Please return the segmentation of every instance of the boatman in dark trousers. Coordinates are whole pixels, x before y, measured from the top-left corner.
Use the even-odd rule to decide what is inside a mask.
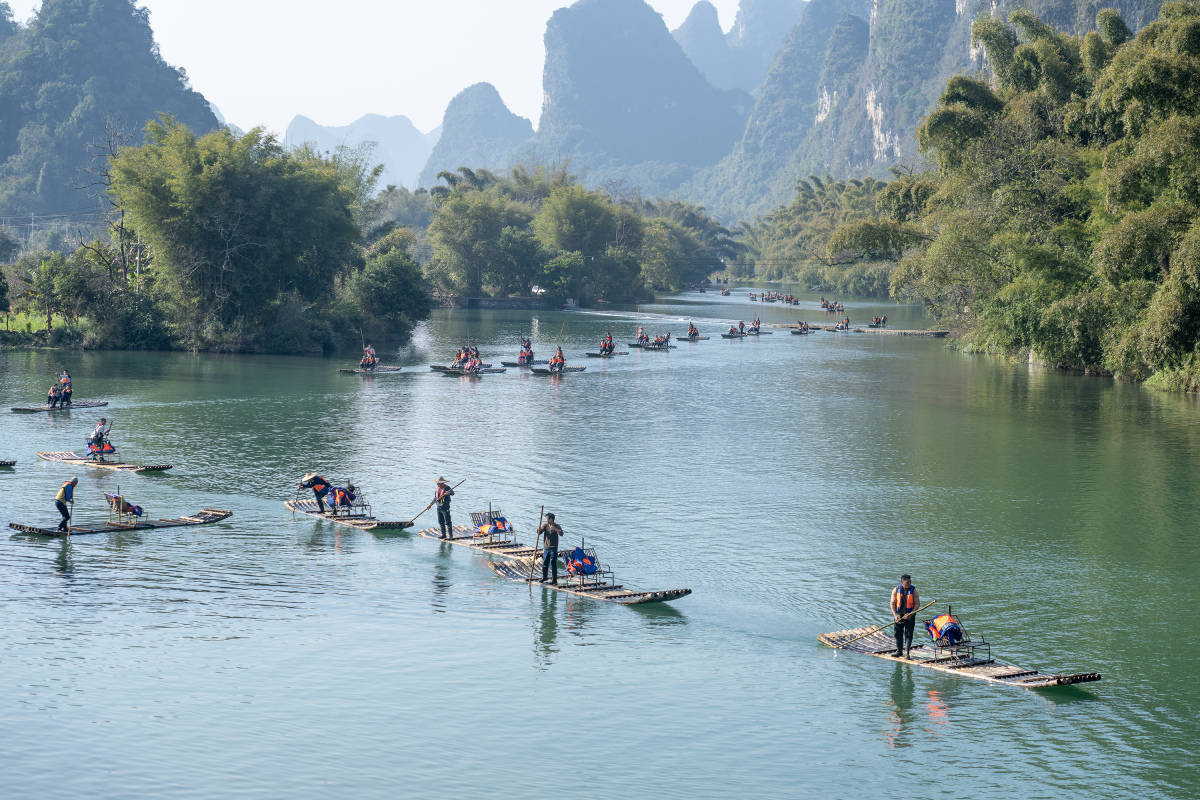
[[[68,506],[73,500],[73,491],[78,482],[77,477],[73,477],[70,481],[65,482],[60,488],[55,498],[55,505],[62,517],[57,529],[59,532],[68,532],[71,516]]]
[[[548,569],[552,572],[552,585],[557,585],[557,561],[559,540],[562,534],[562,528],[556,524],[554,513],[547,513],[545,521],[538,531],[543,537],[542,572],[541,582],[546,583]]]
[[[916,589],[911,582],[911,577],[907,574],[903,574],[900,580],[900,584],[892,590],[890,604],[895,621],[894,625],[896,646],[895,657],[910,656],[916,620],[916,611],[919,607],[919,597]]]
[[[299,485],[301,489],[307,488],[312,490],[318,505],[319,513],[324,514],[326,511],[324,501],[325,496],[330,492],[331,485],[328,481],[317,473],[314,472],[304,475]]]
[[[454,490],[449,485],[446,478],[439,476],[435,481],[436,487],[434,501],[437,507],[437,513],[440,532],[440,538],[447,539],[453,538],[453,530],[451,516],[451,498],[454,494]]]

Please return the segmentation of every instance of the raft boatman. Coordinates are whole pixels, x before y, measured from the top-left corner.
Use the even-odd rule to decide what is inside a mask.
[[[549,370],[552,372],[562,372],[566,365],[565,358],[560,345],[556,351],[555,355],[549,360]]]
[[[59,382],[60,386],[60,396],[59,407],[64,408],[71,405],[72,400],[73,388],[72,380],[68,371],[65,368],[61,374]]]
[[[920,602],[918,592],[911,582],[911,577],[907,574],[903,574],[900,579],[900,584],[891,591],[890,605],[895,621],[894,629],[896,646],[895,657],[910,656],[916,620],[916,613]]]
[[[78,477],[74,477],[70,480],[63,483],[55,497],[55,505],[62,517],[57,529],[60,532],[69,532],[69,528],[71,519],[71,513],[68,508],[68,504],[73,504],[73,493],[78,481]]]
[[[559,540],[562,534],[562,529],[556,522],[554,513],[547,513],[545,521],[537,532],[543,536],[542,569],[541,582],[546,583],[548,570],[552,572],[553,577],[550,583],[557,586],[557,564]]]
[[[454,490],[448,483],[445,477],[440,476],[434,481],[436,485],[434,501],[437,507],[438,522],[440,530],[440,538],[445,539],[453,538],[453,529],[451,517],[451,499],[454,494]]]
[[[744,321],[739,321],[738,326],[738,332],[744,334],[746,327]]]
[[[326,513],[324,499],[331,489],[331,485],[325,478],[314,472],[304,475],[299,485],[302,490],[306,488],[312,490],[318,506],[319,513]]]

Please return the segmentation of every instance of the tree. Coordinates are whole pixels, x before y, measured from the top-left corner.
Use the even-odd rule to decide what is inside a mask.
[[[224,346],[243,347],[256,339],[271,319],[271,304],[292,294],[307,302],[331,301],[338,276],[345,275],[359,256],[356,245],[361,235],[354,216],[361,199],[356,193],[356,175],[362,164],[328,160],[308,151],[289,156],[274,137],[257,128],[240,137],[225,128],[197,138],[185,127],[165,117],[146,126],[147,145],[122,149],[112,165],[113,193],[155,253],[154,270],[158,286],[165,296],[176,335],[193,348],[222,340]]]
[[[349,282],[349,294],[360,309],[369,316],[385,322],[392,328],[405,328],[415,321],[428,316],[430,298],[424,289],[420,268],[404,249],[394,249],[369,259],[361,270],[355,273]]]
[[[602,255],[610,245],[619,244],[620,229],[619,222],[625,222],[610,199],[599,193],[587,191],[577,184],[555,188],[542,206],[533,223],[534,234],[544,246],[558,251],[577,252],[586,258]]]
[[[18,253],[20,249],[20,244],[6,229],[0,229],[0,263],[5,263],[11,261]]]
[[[516,293],[528,294],[532,285],[537,279],[543,266],[549,257],[545,249],[529,231],[521,227],[506,225],[500,232],[496,245],[494,258],[485,271],[485,280],[503,296]]]
[[[433,242],[435,267],[444,270],[461,289],[472,297],[481,294],[484,275],[496,255],[496,246],[501,232],[505,226],[506,206],[502,198],[494,194],[479,192],[455,192],[444,199],[429,230]]]

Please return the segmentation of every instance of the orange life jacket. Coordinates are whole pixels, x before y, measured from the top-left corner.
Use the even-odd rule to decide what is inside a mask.
[[[916,608],[916,598],[917,596],[915,586],[910,585],[907,590],[900,586],[896,587],[897,599],[896,611],[905,612],[911,611]]]

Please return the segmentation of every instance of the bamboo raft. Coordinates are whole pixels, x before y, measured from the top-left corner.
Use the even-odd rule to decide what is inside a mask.
[[[430,365],[430,370],[441,372],[461,370],[461,368],[447,365]],[[489,363],[481,363],[481,368],[489,369],[493,367],[493,364]]]
[[[84,466],[115,471],[140,473],[153,472],[159,472],[171,469],[173,465],[138,465],[106,461],[95,461],[70,451],[58,451],[54,452],[37,452],[36,455],[44,460],[78,466]]]
[[[1043,688],[1076,684],[1101,680],[1100,674],[1093,672],[1063,675],[1043,673],[1000,662],[990,657],[964,657],[959,655],[939,656],[936,648],[924,643],[912,645],[910,657],[897,657],[892,625],[888,625],[882,630],[866,627],[819,634],[818,640],[828,646],[858,653],[1003,685],[1024,688]]]
[[[141,530],[210,524],[226,519],[232,515],[232,511],[206,508],[196,514],[169,519],[151,520],[125,523],[109,521],[98,527],[78,525],[72,526],[69,532],[18,523],[9,523],[9,527],[20,532],[60,537],[95,534],[111,532]]]
[[[14,460],[0,460],[0,468],[8,468],[15,467],[17,462]]]
[[[531,583],[563,593],[626,605],[636,605],[674,600],[692,594],[690,589],[679,589],[648,591],[635,590],[616,583],[593,583],[578,578],[566,577],[563,583],[554,584],[537,580],[530,581],[531,567],[528,563],[513,561],[489,562],[489,567],[495,574],[514,581]]]
[[[530,362],[510,361],[501,361],[501,365],[505,367],[516,367],[520,368],[531,367],[537,365],[547,365],[549,360],[535,360]]]
[[[506,368],[502,367],[498,368],[492,367],[483,367],[479,369],[471,370],[456,368],[448,368],[441,371],[441,375],[459,377],[465,376],[468,377],[474,377],[482,375],[498,374],[506,372]]]
[[[684,341],[693,343],[701,341],[706,341],[711,338],[707,336],[703,336],[691,337],[683,336],[681,337],[674,337],[679,341]]]
[[[515,580],[526,581],[533,569],[539,568],[542,551],[517,542],[510,534],[477,535],[476,529],[463,525],[454,525],[450,539],[442,539],[438,528],[428,528],[418,531],[419,536],[458,546],[504,560],[500,562],[489,561],[489,567],[498,575]],[[539,585],[570,594],[629,605],[673,600],[691,594],[691,589],[644,591],[618,585],[613,581],[606,583],[562,584],[557,586],[534,581]]]
[[[548,368],[538,367],[531,368],[531,373],[538,375],[559,375],[565,373],[580,373],[585,371],[587,367],[577,366],[567,366],[560,370],[552,370]]]
[[[48,405],[37,407],[14,407],[10,410],[15,413],[34,413],[55,411],[68,410],[75,408],[85,409],[101,407],[109,405],[107,401],[74,401],[65,407],[51,407]]]
[[[628,343],[629,347],[646,351],[663,351],[671,349],[677,349],[677,345],[655,345],[651,343],[644,344],[636,343]]]
[[[918,336],[936,338],[945,338],[951,333],[947,330],[924,330],[898,329],[883,327],[867,327],[851,327],[851,332],[901,336]],[[835,331],[835,325],[829,324],[817,324],[809,323],[810,330]],[[786,325],[778,325],[775,327],[782,327],[794,330],[796,326]]]
[[[340,368],[336,371],[341,374],[375,375],[378,374],[395,374],[403,372],[403,368],[399,366],[378,366],[371,369],[358,368],[354,369],[350,368]]]
[[[477,535],[476,530],[464,525],[453,525],[451,539],[440,538],[440,529],[435,527],[423,529],[417,532],[419,536],[466,548],[478,552],[513,559],[530,559],[539,553],[532,548],[508,537],[500,535],[486,536]]]
[[[318,519],[363,530],[402,530],[412,527],[413,523],[409,521],[382,521],[369,514],[369,509],[364,513],[335,514],[330,512],[321,513],[315,499],[287,500],[284,505],[290,511],[303,513]],[[358,511],[365,511],[359,507]]]
[[[609,358],[617,356],[625,356],[630,354],[626,351],[622,351],[620,352],[605,353],[589,352],[585,353],[586,357],[597,358]]]

